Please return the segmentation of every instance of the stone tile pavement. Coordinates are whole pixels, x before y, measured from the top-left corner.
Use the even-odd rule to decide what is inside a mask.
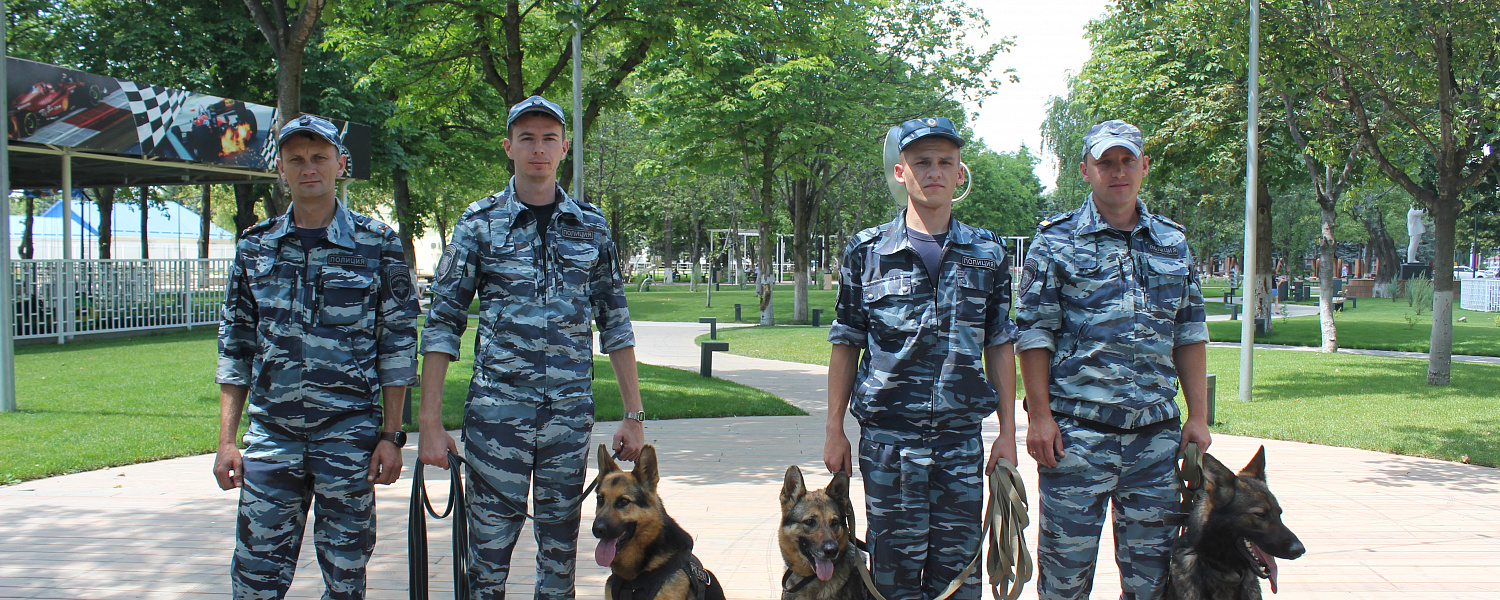
[[[1217,436],[1211,452],[1235,468],[1245,463],[1261,443],[1267,447],[1270,483],[1285,508],[1285,520],[1310,549],[1301,560],[1281,562],[1280,599],[1500,599],[1500,471],[1489,468],[1300,443]],[[211,477],[211,454],[51,478],[0,488],[0,598],[166,599],[226,597],[229,555],[233,544],[235,494],[218,490]],[[724,581],[733,600],[778,598],[781,566],[774,539],[778,519],[777,496],[786,466],[797,463],[819,487],[827,481],[821,462],[825,370],[817,367],[719,354],[715,359],[715,375],[773,392],[807,411],[809,416],[659,421],[647,422],[647,438],[659,448],[663,497],[670,512],[697,540],[699,557]],[[371,566],[370,598],[407,598],[406,514],[414,452],[408,452],[402,481],[378,491],[380,540]],[[698,352],[691,340],[708,329],[705,325],[637,323],[640,361],[697,370]],[[451,597],[451,570],[448,521],[429,521],[433,598]],[[578,598],[601,598],[607,570],[592,564],[593,539],[586,527],[580,538]],[[524,531],[512,573],[511,597],[531,597],[534,543]],[[322,586],[310,544],[304,549],[292,597],[319,597]],[[1094,598],[1118,597],[1117,579],[1106,533]],[[441,499],[448,489],[442,470],[427,469],[428,487]],[[1022,472],[1035,501],[1035,467],[1023,458]],[[595,443],[607,440],[616,423],[598,424]],[[592,519],[592,501],[585,503],[585,525]],[[1035,524],[1026,533],[1034,548]],[[1036,598],[1032,584],[1022,598]]]

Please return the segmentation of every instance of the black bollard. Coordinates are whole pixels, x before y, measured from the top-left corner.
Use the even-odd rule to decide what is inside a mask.
[[[822,313],[822,309],[811,309],[811,325],[814,327],[819,327]]]
[[[701,345],[700,370],[700,376],[706,378],[711,377],[712,363],[712,353],[716,351],[727,351],[729,347],[728,342],[705,342]]]
[[[717,340],[717,333],[716,335],[717,326],[716,325],[717,321],[716,317],[700,317],[699,322],[702,323],[706,323],[710,324],[710,329],[711,339]]]
[[[737,303],[734,304],[735,316],[735,322],[742,322],[741,304]]]

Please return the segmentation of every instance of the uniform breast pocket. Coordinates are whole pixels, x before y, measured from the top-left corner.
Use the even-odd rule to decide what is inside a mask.
[[[593,270],[599,258],[599,247],[590,240],[570,239],[565,237],[557,243],[556,252],[559,279],[569,292],[586,295]]]
[[[321,308],[319,312],[319,324],[323,326],[348,326],[361,323],[369,313],[370,298],[374,292],[374,274],[345,269],[325,267],[321,274]]]
[[[863,288],[863,300],[870,317],[870,333],[878,338],[889,339],[904,339],[916,333],[920,327],[920,315],[913,296],[913,287],[911,277],[905,274],[867,283]]]
[[[1189,265],[1184,258],[1153,256],[1148,257],[1147,263],[1150,270],[1150,294],[1153,311],[1157,311],[1165,317],[1173,317],[1182,306],[1186,293],[1190,272]]]
[[[954,300],[955,318],[963,323],[984,325],[986,304],[995,284],[996,274],[992,271],[980,268],[962,268],[958,275],[957,296]]]
[[[535,262],[535,245],[528,243],[519,244],[505,244],[492,254],[485,255],[482,260],[481,267],[484,278],[480,294],[486,296],[496,293],[503,295],[527,297],[535,295],[537,266]]]

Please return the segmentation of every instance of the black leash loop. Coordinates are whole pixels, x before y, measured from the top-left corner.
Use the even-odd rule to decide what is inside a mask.
[[[424,470],[425,464],[418,461],[412,478],[413,484],[409,507],[408,528],[409,600],[428,600],[428,561],[426,514],[440,520],[451,516],[453,520],[453,534],[452,539],[455,598],[462,600],[470,597],[467,574],[472,564],[468,546],[469,506],[464,492],[461,466],[467,467],[472,481],[485,488],[514,513],[536,522],[536,518],[501,494],[495,486],[464,458],[450,450],[447,454],[450,476],[449,493],[446,507],[440,515],[434,508],[425,485]],[[560,521],[566,521],[581,511],[582,501],[597,488],[598,480],[597,476],[582,493],[572,512]],[[619,459],[618,449],[613,458]]]

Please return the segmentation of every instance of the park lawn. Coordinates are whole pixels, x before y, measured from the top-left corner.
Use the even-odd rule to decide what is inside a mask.
[[[1339,345],[1344,348],[1422,352],[1428,352],[1432,318],[1430,309],[1419,315],[1403,300],[1360,298],[1357,306],[1335,314]],[[1453,353],[1458,354],[1489,356],[1500,356],[1500,315],[1460,309],[1455,305],[1453,319]],[[1274,317],[1272,334],[1255,336],[1258,343],[1316,347],[1321,345],[1319,318],[1314,315],[1294,318]],[[1239,342],[1242,324],[1238,321],[1216,321],[1208,323],[1212,341]],[[1466,322],[1457,321],[1462,316]]]
[[[216,331],[211,327],[192,332],[56,345],[20,346],[15,354],[19,412],[0,415],[0,484],[108,467],[211,452],[217,447],[219,387],[214,381],[217,359]],[[692,372],[640,364],[640,381],[649,419],[760,415],[799,415],[805,413],[770,394],[720,379],[705,379]],[[465,356],[449,370],[444,389],[444,422],[450,430],[462,424],[462,409],[472,368],[473,327],[465,333]],[[606,421],[621,418],[619,393],[607,358],[595,357],[597,420]]]
[[[659,285],[644,293],[633,288],[627,290],[627,300],[632,320],[667,322],[698,322],[699,317],[716,317],[720,323],[734,323],[734,304],[741,304],[741,322],[754,323],[759,322],[759,303],[752,285],[741,291],[737,285],[724,284],[712,294],[712,307],[707,306],[706,285],[700,284],[696,292],[688,291],[688,284],[676,284],[671,286]],[[792,318],[794,293],[793,286],[775,286],[773,297],[773,314],[777,324],[793,323]],[[832,320],[837,291],[809,289],[809,319],[813,309],[822,309],[821,323],[826,324]]]
[[[1500,366],[1454,362],[1451,386],[1435,387],[1426,385],[1426,361],[1293,350],[1257,350],[1255,362],[1256,386],[1251,403],[1238,402],[1238,348],[1208,348],[1209,372],[1217,375],[1216,433],[1297,441],[1459,461],[1467,455],[1472,463],[1500,467],[1500,414],[1496,410],[1496,390],[1500,390]],[[730,343],[730,353],[826,366],[830,352],[826,328],[796,327],[754,327],[720,330],[719,339]]]

